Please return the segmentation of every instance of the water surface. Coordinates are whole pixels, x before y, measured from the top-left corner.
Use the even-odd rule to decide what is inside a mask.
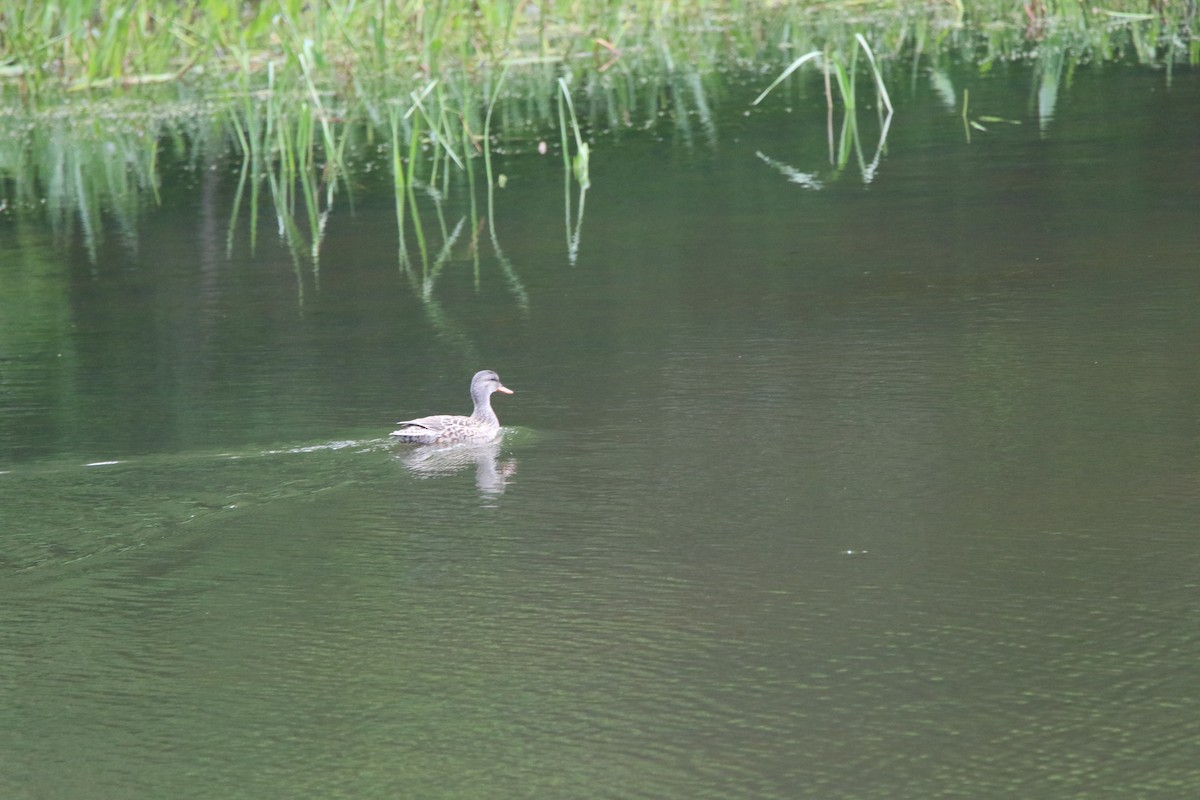
[[[706,119],[598,134],[576,259],[566,233],[561,161],[526,150],[505,160],[496,224],[504,265],[483,235],[479,262],[461,243],[428,294],[398,266],[393,200],[370,185],[329,219],[319,275],[296,265],[265,224],[254,248],[243,231],[227,257],[225,220],[235,180],[227,169],[179,173],[135,233],[107,236],[95,258],[76,240],[0,219],[5,279],[0,334],[0,792],[5,798],[662,797],[694,798],[1187,797],[1196,793],[1200,475],[1200,244],[1195,75],[1081,68],[1049,116],[1030,99],[1036,76],[1008,66],[971,85],[972,107],[1022,124],[993,123],[967,143],[961,118],[920,74],[901,101],[876,170],[864,181],[880,128],[872,110],[860,112],[863,158],[831,169],[820,95],[747,109],[760,84],[733,82]],[[492,452],[413,453],[385,442],[392,421],[425,413],[466,411],[469,375],[493,368],[517,394],[495,399],[507,436]]]

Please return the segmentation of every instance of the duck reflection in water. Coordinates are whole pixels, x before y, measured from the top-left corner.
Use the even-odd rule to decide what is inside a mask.
[[[402,451],[399,456],[406,468],[416,476],[422,478],[443,477],[456,474],[474,465],[476,487],[485,494],[500,494],[504,492],[508,478],[516,473],[517,462],[514,458],[499,459],[501,444],[498,440],[488,443],[472,445],[422,446]]]

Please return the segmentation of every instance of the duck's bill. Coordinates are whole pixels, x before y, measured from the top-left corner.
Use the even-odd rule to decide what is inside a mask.
[[[510,389],[502,385],[498,385],[495,390],[506,394],[514,394],[513,390]]]

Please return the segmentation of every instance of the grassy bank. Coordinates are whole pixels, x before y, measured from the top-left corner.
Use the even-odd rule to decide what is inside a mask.
[[[774,2],[767,0],[682,0],[654,3],[581,0],[554,3],[507,0],[493,2],[396,0],[380,2],[273,0],[257,3],[221,0],[180,3],[169,0],[64,0],[58,3],[0,0],[0,82],[27,97],[175,82],[212,89],[249,82],[256,87],[286,83],[340,93],[363,94],[379,88],[540,61],[574,63],[602,71],[648,59],[669,65],[680,60],[777,62],[790,52],[850,46],[852,32],[870,32],[873,46],[883,53],[902,45],[936,48],[970,30],[981,58],[1014,58],[1031,52],[1050,41],[1083,57],[1106,59],[1133,57],[1143,61],[1200,59],[1200,51],[1188,36],[1195,7],[1142,0],[1116,0],[1096,5],[1050,0],[950,0],[946,2]]]

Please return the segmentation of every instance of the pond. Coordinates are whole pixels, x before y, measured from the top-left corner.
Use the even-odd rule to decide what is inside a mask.
[[[972,78],[964,117],[959,76],[914,70],[886,130],[876,108],[859,108],[855,138],[828,124],[819,88],[750,105],[767,79],[733,74],[687,116],[592,135],[589,191],[565,181],[562,159],[514,137],[498,160],[493,227],[475,223],[462,190],[437,208],[423,198],[424,259],[410,227],[401,259],[394,198],[368,154],[324,224],[319,266],[296,257],[270,215],[228,227],[241,164],[227,156],[165,163],[160,205],[145,203],[132,229],[105,215],[103,235],[0,214],[0,794],[7,798],[601,798],[1189,797],[1199,792],[1200,539],[1200,239],[1199,76],[1126,66],[1080,68],[1051,98],[1031,67],[1013,63]],[[487,367],[516,392],[493,400],[506,433],[496,448],[418,450],[387,441],[397,419],[469,409],[469,376]]]

